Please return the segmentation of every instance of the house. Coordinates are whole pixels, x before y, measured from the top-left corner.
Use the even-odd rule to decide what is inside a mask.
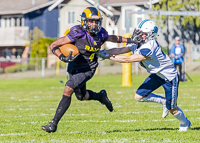
[[[28,47],[24,50],[26,45],[28,44],[29,32],[35,28],[33,27],[37,27],[44,32],[44,36],[53,38],[57,37],[58,29],[58,10],[56,9],[49,11],[47,10],[49,6],[56,2],[56,0],[1,0],[0,3],[1,7],[0,8],[0,56],[4,56],[8,58],[9,58],[14,55],[16,57],[21,58],[23,51],[24,51],[28,54]]]
[[[134,11],[144,11],[144,9],[148,9],[150,4],[149,5],[149,0],[106,0],[99,0],[96,4],[94,0],[57,0],[53,5],[49,7],[49,11],[50,11],[57,8],[59,9],[59,37],[64,36],[65,31],[75,25],[80,24],[81,19],[81,15],[83,11],[86,7],[93,6],[94,6],[98,7],[101,12],[103,19],[102,27],[103,27],[107,30],[110,35],[122,35],[126,33],[132,33],[137,24],[143,20],[147,18],[149,18],[149,16],[144,14],[128,14]],[[106,48],[118,47],[119,46],[117,43],[107,42],[106,43]],[[156,2],[158,2],[158,0],[152,0],[152,4]],[[130,16],[130,18],[127,17]]]

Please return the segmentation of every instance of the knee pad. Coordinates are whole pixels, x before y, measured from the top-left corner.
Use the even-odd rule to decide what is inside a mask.
[[[75,93],[77,99],[81,101],[83,101],[84,95],[83,95],[79,93]]]

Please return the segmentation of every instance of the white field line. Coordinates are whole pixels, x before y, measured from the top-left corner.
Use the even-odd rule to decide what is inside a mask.
[[[122,123],[126,123],[137,122],[140,120],[132,119],[128,119],[126,120],[116,120],[112,121],[108,120],[77,120],[79,121],[75,120],[71,120],[61,121],[60,122],[77,123],[77,122],[80,123],[87,123],[85,122],[90,123],[104,123],[113,122],[120,123],[118,122]],[[30,122],[23,122],[19,123],[22,125],[27,124],[44,124],[48,122],[46,121],[35,121]],[[152,119],[152,122],[164,122],[162,121],[167,122],[171,122],[177,120],[175,119],[167,119],[163,120],[157,119]],[[151,120],[144,120],[144,122],[148,122]],[[0,125],[8,125],[10,124],[6,124],[2,123]],[[200,118],[196,118],[199,119],[200,119]]]
[[[51,89],[64,89],[64,86],[60,87],[51,87]]]
[[[117,120],[113,121],[107,120],[81,120],[77,121],[76,119],[76,121],[72,120],[67,120],[63,122],[73,123],[76,122],[83,123],[87,122],[94,123],[101,123],[116,122],[127,123],[134,122],[138,122],[138,120],[134,119],[129,119],[125,120]],[[152,119],[152,122],[164,122],[162,121],[167,122],[169,122],[176,121],[175,117],[174,119],[163,119],[165,120],[161,119],[162,120],[158,119]],[[38,121],[40,122],[36,121],[37,122],[32,121],[34,122],[28,122],[27,124],[40,124],[47,123],[46,121]],[[22,122],[19,124],[25,124],[27,123],[26,122]],[[144,122],[148,122],[151,120],[144,120]],[[8,125],[10,124],[6,124],[2,123],[0,125]],[[200,118],[197,118],[197,120],[200,120]],[[1,134],[0,134],[1,137],[3,135]],[[62,122],[61,120],[60,122]]]
[[[181,104],[177,106],[181,107],[183,106],[192,107],[190,106],[195,107],[200,106],[200,104],[196,104],[184,105]],[[162,105],[160,104],[156,105],[151,105],[148,107],[162,107]]]
[[[116,138],[116,137],[113,139],[99,139],[95,141],[96,140],[90,139],[73,139],[73,142],[76,143],[76,142],[78,143],[83,142],[92,143],[96,142],[107,143],[113,142],[111,143],[121,143],[134,142],[132,141],[137,142],[160,142],[157,140],[152,140],[148,138],[140,138],[136,140],[135,140],[132,138]],[[25,135],[28,133],[9,133],[7,134],[0,134],[0,136],[12,136],[21,135]],[[75,132],[70,131],[72,132],[65,132],[68,134],[89,134],[92,132],[73,131]],[[59,140],[51,139],[50,142],[61,142],[59,143],[66,142],[66,141],[69,142],[72,140],[67,140],[63,141]],[[178,140],[175,140],[166,139],[162,140],[162,142],[178,142]],[[102,131],[104,132],[96,132],[94,133],[102,134],[106,134],[106,132]],[[33,142],[37,140],[28,140],[26,141],[30,141]]]
[[[112,113],[108,112],[102,114],[113,114],[111,115],[120,114],[126,115],[131,114],[139,114],[150,113],[155,114],[163,112],[161,111],[143,111],[139,112],[116,112]],[[13,108],[9,108],[11,109],[7,109],[11,111],[14,110],[24,110],[28,111],[31,110],[35,110],[37,109],[29,108],[24,108],[26,109],[20,108],[17,109]],[[26,115],[29,116],[33,117],[40,116],[45,116],[54,115],[54,113],[50,114],[46,114],[42,113],[42,114]],[[65,114],[65,116],[92,116],[89,114]],[[194,110],[187,109],[182,110],[185,112],[199,112],[200,110],[200,108],[196,109],[192,109]],[[20,115],[18,116],[14,116],[17,118],[21,118],[24,116]],[[52,108],[49,110],[55,110],[53,111],[57,110]],[[6,117],[10,117],[8,116],[3,116]],[[157,107],[156,105],[155,107]],[[198,105],[199,107],[199,104]]]
[[[145,142],[161,142],[158,140],[152,140],[148,138],[140,138],[136,140],[135,140],[132,138],[119,138],[115,137],[114,139],[100,139],[96,140],[92,139],[73,139],[73,143],[78,143],[82,142],[89,143],[112,143],[110,142],[115,143],[121,143],[136,142],[142,143]],[[61,143],[72,142],[72,140],[67,140],[63,141],[59,140],[51,139],[50,142],[57,142]],[[177,140],[163,139],[162,142],[167,142],[167,143],[171,142],[175,143],[173,142],[180,142]],[[72,132],[68,133],[67,131],[67,134],[90,134],[87,132],[74,132],[74,133]],[[33,141],[32,139],[31,141]]]
[[[79,121],[75,120],[77,121],[71,120],[67,120],[64,122],[73,123],[77,122],[79,123],[83,123],[87,122],[92,123],[103,123],[114,122],[118,123],[117,122],[123,123],[138,122],[138,120],[134,119],[128,119],[126,120],[117,120],[113,121],[107,120],[77,120]],[[45,121],[38,121],[40,122],[36,121],[37,122],[32,121],[34,122],[29,122],[25,123],[27,122],[23,122],[19,123],[22,125],[27,124],[39,124],[48,123]],[[171,122],[177,120],[175,119],[166,119],[164,120],[152,119],[152,122],[164,122],[162,121]],[[0,125],[8,125],[10,124],[6,124],[2,123]],[[149,122],[149,120],[144,120],[144,122]],[[60,122],[62,122],[61,120]]]
[[[77,120],[79,121],[75,120],[77,121],[71,120],[67,120],[64,122],[71,122],[72,123],[77,122],[81,123],[82,121],[82,123],[87,122],[99,123],[100,121],[100,123],[113,122],[130,123],[128,122],[138,122],[138,120],[134,119],[128,119],[126,120],[117,120],[113,121],[107,120]],[[156,119],[152,119],[152,122],[163,122],[163,121],[167,122],[171,122],[177,120],[175,119],[168,119],[162,120]],[[144,120],[145,122],[149,122],[151,120]]]
[[[7,134],[0,134],[0,136],[11,136],[22,135],[26,135],[28,133],[9,133]]]

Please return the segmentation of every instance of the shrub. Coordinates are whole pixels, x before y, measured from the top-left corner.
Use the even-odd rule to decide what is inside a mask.
[[[5,73],[12,73],[21,71],[21,64],[14,64],[16,65],[9,66],[5,68]]]

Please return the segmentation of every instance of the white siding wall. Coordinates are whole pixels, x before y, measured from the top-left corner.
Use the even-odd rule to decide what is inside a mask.
[[[62,8],[61,7],[60,14],[60,28],[59,32],[60,37],[63,36],[64,36],[64,32],[68,29],[75,25],[77,25],[81,24],[81,23],[77,21],[81,21],[81,15],[83,11],[86,7],[91,6],[89,3],[84,0],[72,0],[74,1],[70,1],[67,5]],[[73,24],[74,23],[69,24],[68,21],[68,12],[75,12],[75,23]]]

